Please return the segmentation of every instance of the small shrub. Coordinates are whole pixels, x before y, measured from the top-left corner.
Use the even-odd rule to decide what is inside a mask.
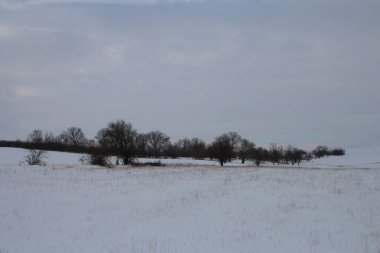
[[[92,152],[94,153],[84,155],[80,158],[80,162],[83,164],[96,165],[106,167],[110,166],[111,164],[109,157],[110,156],[108,156],[101,152]]]
[[[47,152],[43,150],[30,150],[28,154],[24,157],[24,161],[29,165],[46,165],[46,163],[42,160],[47,158]]]

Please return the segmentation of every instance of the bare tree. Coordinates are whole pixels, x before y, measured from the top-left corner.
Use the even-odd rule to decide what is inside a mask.
[[[176,148],[180,156],[185,157],[191,157],[191,140],[187,138],[183,138],[183,139],[178,140],[174,145]]]
[[[212,157],[216,158],[219,162],[222,167],[227,161],[228,161],[232,159],[233,155],[233,147],[231,144],[231,140],[229,135],[228,134],[224,134],[218,137],[217,137],[211,145],[209,149],[210,152]]]
[[[136,151],[136,155],[139,157],[146,157],[148,154],[147,134],[138,134],[136,137],[136,141],[135,145]]]
[[[304,157],[307,153],[304,150],[300,149],[297,148],[290,145],[286,148],[285,153],[285,155],[286,159],[292,163],[293,166],[296,162],[299,165],[301,161],[302,161]]]
[[[268,159],[269,153],[265,148],[259,147],[257,148],[255,148],[253,154],[253,159],[255,160],[255,164],[258,166]]]
[[[87,140],[81,128],[77,127],[70,127],[60,135],[60,137],[63,143],[67,145],[69,145],[75,147],[86,145],[87,141]]]
[[[24,157],[25,163],[26,161],[28,165],[45,165],[45,161],[44,163],[43,159],[47,158],[47,152],[42,150],[29,150],[29,153]]]
[[[328,155],[329,153],[328,147],[324,145],[319,145],[321,146],[317,146],[312,152],[312,153],[316,158],[320,158]]]
[[[246,160],[252,156],[254,151],[255,145],[255,143],[251,142],[250,141],[246,139],[242,139],[240,145],[238,155],[239,153],[239,158],[241,159],[242,163],[243,164],[244,164]]]
[[[162,151],[168,147],[170,143],[170,138],[165,134],[160,131],[156,130],[156,131],[149,132],[147,135],[147,142],[149,153],[155,157],[155,158],[159,157],[162,153]]]
[[[177,142],[173,144],[171,142],[170,144],[167,148],[165,152],[165,156],[166,155],[171,158],[173,159],[178,157],[181,156],[181,150],[177,143]]]
[[[172,151],[174,150],[177,154],[177,156],[186,157],[191,157],[197,159],[203,159],[208,156],[207,155],[207,148],[206,143],[202,140],[198,138],[194,138],[190,139],[189,138],[185,138],[179,140],[172,145]]]
[[[230,144],[232,147],[233,152],[233,156],[229,159],[235,158],[239,151],[239,146],[241,142],[241,136],[236,132],[229,132],[227,134],[230,140]]]
[[[135,143],[137,134],[137,132],[130,123],[127,123],[123,120],[117,120],[119,121],[110,122],[107,127],[102,129],[98,131],[96,138],[102,148],[111,149],[118,154],[118,156],[122,159],[124,164],[130,164],[133,158],[136,153],[135,147]]]
[[[202,140],[198,138],[192,138],[190,142],[190,154],[192,158],[197,159],[204,159],[206,156],[206,143]]]
[[[44,143],[51,144],[51,143],[55,143],[57,138],[56,138],[52,132],[45,132],[44,137]]]
[[[43,143],[44,137],[43,139],[43,134],[42,130],[38,129],[36,129],[32,131],[33,132],[29,134],[27,138],[27,142],[36,143],[34,144],[39,144]]]
[[[278,146],[277,144],[273,143],[270,144],[269,155],[269,159],[273,164],[277,163],[279,165],[281,160],[283,159],[284,154],[284,150],[282,146]]]

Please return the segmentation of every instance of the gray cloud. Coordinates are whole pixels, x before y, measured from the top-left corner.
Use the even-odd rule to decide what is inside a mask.
[[[166,5],[130,6],[124,5],[82,6],[71,4],[62,6],[40,5],[24,9],[21,16],[12,11],[2,11],[0,35],[0,95],[1,113],[0,126],[3,130],[0,138],[22,138],[35,127],[58,132],[71,125],[81,126],[91,137],[109,121],[120,118],[133,122],[141,132],[158,128],[175,138],[197,135],[209,141],[220,132],[234,130],[259,143],[273,142],[299,144],[329,143],[336,145],[355,145],[374,142],[380,135],[376,126],[380,123],[377,76],[380,57],[377,49],[379,42],[378,18],[376,5],[359,5],[355,3],[333,4],[314,2],[308,5],[293,3],[279,6],[275,4],[243,1],[237,3],[204,3],[200,5]]]
[[[29,6],[44,5],[49,4],[47,5],[65,4],[63,5],[74,4],[109,4],[132,5],[147,5],[164,4],[183,3],[187,3],[202,2],[207,0],[0,0],[0,9],[11,10],[23,10]]]

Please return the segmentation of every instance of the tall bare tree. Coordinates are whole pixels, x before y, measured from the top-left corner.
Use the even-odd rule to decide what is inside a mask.
[[[179,139],[174,145],[176,148],[180,156],[185,157],[190,157],[191,155],[191,140],[187,138],[182,138],[184,139]]]
[[[255,148],[253,154],[253,159],[255,160],[255,164],[258,166],[268,159],[269,153],[265,148],[259,147],[257,148]]]
[[[269,159],[273,164],[277,163],[279,165],[281,160],[283,159],[284,155],[284,149],[283,147],[278,145],[274,143],[272,143],[270,144],[269,153]]]
[[[233,153],[232,157],[228,160],[231,161],[232,158],[236,158],[237,155],[239,151],[239,146],[241,142],[241,136],[236,132],[231,132],[227,133],[227,135],[229,137],[231,148],[232,146]]]
[[[304,157],[307,153],[304,150],[300,149],[299,149],[290,145],[288,145],[285,151],[285,155],[286,159],[292,163],[292,165],[293,165],[297,163],[299,165],[301,161],[302,161]]]
[[[222,166],[228,161],[232,159],[233,155],[233,147],[231,144],[231,140],[229,135],[228,134],[224,134],[218,137],[217,137],[211,145],[209,149],[210,155],[218,160],[221,166]]]
[[[146,157],[148,154],[147,134],[145,134],[141,133],[143,134],[138,134],[136,137],[135,143],[136,155],[139,157]]]
[[[38,129],[36,129],[32,131],[33,132],[29,134],[27,138],[27,142],[29,142],[37,144],[43,143],[44,139],[43,137],[43,133],[42,130]]]
[[[45,132],[44,137],[44,143],[50,144],[56,142],[57,139],[52,132]]]
[[[156,131],[149,132],[147,135],[147,142],[149,153],[155,157],[155,158],[159,157],[162,153],[163,150],[169,146],[170,142],[170,138],[165,134],[160,131],[156,130]]]
[[[118,120],[109,123],[107,127],[102,129],[98,131],[96,138],[98,141],[101,147],[114,150],[123,161],[124,164],[131,164],[132,160],[136,153],[135,144],[137,132],[133,127],[131,123],[127,123],[123,120]]]
[[[192,138],[190,144],[191,153],[191,157],[195,159],[204,159],[206,156],[206,143],[202,140],[198,138]]]
[[[256,144],[246,139],[242,139],[239,147],[239,151],[238,153],[239,157],[241,160],[242,164],[244,164],[246,160],[252,157],[254,151],[255,145]]]
[[[60,137],[63,143],[74,147],[81,146],[85,145],[87,142],[87,140],[81,128],[77,127],[70,127],[60,135]]]

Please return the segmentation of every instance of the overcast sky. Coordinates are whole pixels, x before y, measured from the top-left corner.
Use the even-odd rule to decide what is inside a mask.
[[[93,138],[97,131],[112,120],[123,119],[131,123],[141,132],[159,129],[175,140],[184,137],[199,137],[207,141],[224,132],[234,131],[259,144],[277,143],[303,146],[322,144],[344,147],[380,143],[380,0],[233,0],[0,0],[0,139],[25,139],[28,133],[37,128],[58,134],[70,126],[80,126],[89,138]]]

